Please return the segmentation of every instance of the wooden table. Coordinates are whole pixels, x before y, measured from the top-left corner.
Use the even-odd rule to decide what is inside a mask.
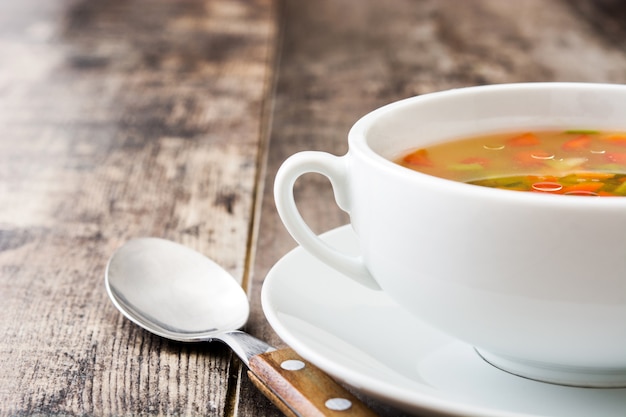
[[[132,237],[152,235],[172,239],[212,257],[232,273],[248,292],[253,312],[245,330],[278,346],[284,346],[265,320],[259,298],[264,277],[271,266],[295,245],[283,228],[275,212],[271,187],[276,168],[295,151],[316,149],[342,155],[346,150],[346,132],[357,118],[380,105],[416,94],[469,85],[531,81],[626,82],[626,6],[620,0],[414,0],[386,2],[374,0],[62,0],[54,1],[23,0],[1,2],[0,8],[0,416],[46,415],[115,416],[145,415],[276,416],[281,413],[252,386],[238,360],[221,344],[180,344],[155,337],[124,319],[108,300],[103,284],[104,267],[113,250]],[[297,193],[304,215],[319,232],[347,223],[347,216],[334,206],[328,183],[313,175],[298,183]],[[403,414],[371,398],[362,398],[383,417]]]

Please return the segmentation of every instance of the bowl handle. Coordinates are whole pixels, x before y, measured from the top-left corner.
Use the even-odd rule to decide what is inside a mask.
[[[346,212],[350,213],[350,202],[348,188],[347,162],[348,156],[339,157],[323,152],[308,151],[295,154],[288,158],[279,169],[276,176],[274,186],[274,197],[278,213],[287,230],[302,247],[320,260],[363,285],[372,289],[380,290],[380,287],[367,269],[361,256],[350,256],[335,249],[323,241],[311,230],[302,217],[296,205],[293,190],[296,180],[301,176],[307,173],[318,173],[324,175],[330,180],[337,205]]]

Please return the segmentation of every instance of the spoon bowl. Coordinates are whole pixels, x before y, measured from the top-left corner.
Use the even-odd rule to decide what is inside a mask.
[[[321,371],[300,357],[291,349],[276,349],[264,342],[238,329],[244,326],[249,316],[249,305],[247,295],[229,273],[216,263],[199,253],[177,243],[157,238],[141,238],[129,241],[115,252],[107,264],[105,275],[105,287],[114,306],[127,318],[149,332],[168,339],[184,342],[194,342],[218,340],[230,346],[248,368],[251,381],[280,409],[289,416],[330,416],[334,415],[351,416],[375,416],[356,397]]]
[[[197,341],[210,340],[221,331],[238,329],[246,323],[249,313],[249,303],[245,293],[228,272],[215,262],[197,252],[170,241],[156,238],[143,238],[129,241],[113,255],[108,264],[105,275],[105,285],[113,304],[129,319],[141,327],[159,336],[178,341]]]

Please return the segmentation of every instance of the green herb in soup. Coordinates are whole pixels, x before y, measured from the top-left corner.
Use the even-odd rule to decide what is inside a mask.
[[[590,130],[570,130],[566,131],[545,131],[483,136],[448,142],[407,152],[395,160],[398,164],[417,171],[444,178],[492,188],[554,194],[590,196],[626,196],[626,132],[610,132]]]

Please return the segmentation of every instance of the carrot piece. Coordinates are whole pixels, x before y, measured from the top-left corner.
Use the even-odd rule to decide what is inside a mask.
[[[477,164],[486,167],[489,165],[490,161],[488,158],[478,157],[468,157],[459,162],[462,164]]]
[[[519,147],[534,146],[540,144],[539,138],[535,134],[531,133],[524,133],[524,134],[517,136],[511,138],[506,141],[506,144],[513,147]]]
[[[567,141],[562,145],[562,150],[582,150],[588,148],[591,144],[591,138],[587,135],[580,135]]]
[[[536,152],[522,151],[524,152],[519,152],[514,155],[513,158],[516,163],[521,166],[526,167],[540,166],[545,165],[545,160],[535,158],[533,155]]]
[[[408,164],[417,166],[426,167],[431,167],[435,164],[429,159],[428,153],[426,149],[419,149],[407,155],[403,159],[403,161]]]
[[[613,144],[621,146],[626,146],[626,134],[617,134],[613,135],[610,135],[610,136],[605,139]]]
[[[620,153],[613,152],[609,153],[606,153],[604,156],[607,161],[613,163],[621,164],[625,164],[626,166],[626,153]]]
[[[563,193],[575,192],[579,192],[583,191],[588,192],[596,192],[605,185],[601,182],[583,182],[579,183],[565,187],[562,190]]]

